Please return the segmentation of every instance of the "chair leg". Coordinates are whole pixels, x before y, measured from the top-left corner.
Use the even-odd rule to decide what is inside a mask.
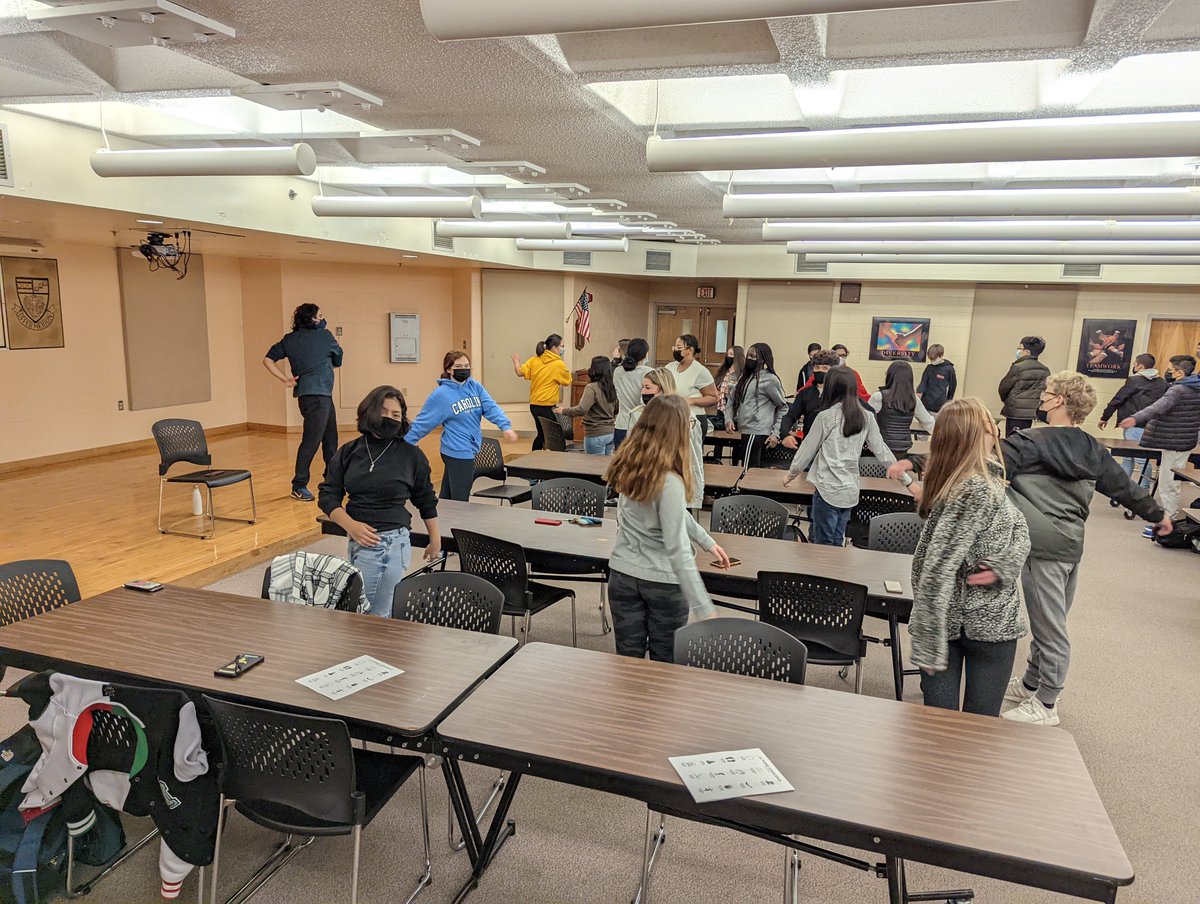
[[[602,636],[610,633],[612,629],[607,614],[608,603],[607,584],[607,579],[600,583],[600,611],[602,622]]]
[[[212,486],[207,486],[207,510],[209,522],[209,528],[208,539],[215,537],[216,527],[215,522],[216,518],[215,513]]]
[[[163,501],[164,489],[166,481],[160,477],[160,488],[158,506],[158,511],[157,526],[160,533],[166,533],[163,527],[162,517]]]
[[[784,904],[799,904],[799,884],[801,864],[799,852],[792,848],[785,848],[785,870],[784,893]]]
[[[573,592],[570,598],[571,602],[571,617],[572,639],[572,646],[577,647],[577,630],[576,607],[576,597]]]
[[[863,672],[863,660],[861,657],[855,661],[855,679],[854,683],[855,687],[855,694],[862,694]]]
[[[209,904],[216,904],[220,857],[223,832],[227,816],[228,802],[222,793],[219,800],[218,820],[216,831],[210,883],[211,884]]]
[[[425,862],[423,872],[416,887],[406,900],[404,904],[411,904],[417,897],[432,881],[432,874],[431,851],[426,780],[425,779],[425,769],[424,764],[418,771],[420,793],[423,847]]]
[[[351,881],[351,904],[357,904],[361,851],[361,841],[362,825],[355,825],[352,832],[353,846],[353,855]]]
[[[250,498],[252,509],[252,517],[250,523],[256,523],[257,519],[256,499],[254,490],[252,477],[249,477],[247,481],[249,488]]]
[[[665,842],[665,815],[659,814],[659,822],[656,830],[653,822],[655,814],[654,810],[648,807],[647,813],[646,834],[644,844],[644,854],[641,884],[631,904],[647,904],[651,873],[658,851]]]
[[[526,609],[524,619],[524,623],[522,631],[522,636],[520,642],[520,646],[524,646],[528,642],[531,626],[531,610]]]

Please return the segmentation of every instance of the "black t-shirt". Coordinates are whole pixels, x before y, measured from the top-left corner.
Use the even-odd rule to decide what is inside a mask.
[[[411,500],[424,521],[437,517],[437,497],[432,483],[429,462],[422,450],[398,437],[389,442],[364,435],[342,446],[330,461],[324,479],[318,488],[318,505],[327,516],[341,506],[348,495],[345,507],[349,516],[380,531],[409,528],[412,517],[405,503]]]

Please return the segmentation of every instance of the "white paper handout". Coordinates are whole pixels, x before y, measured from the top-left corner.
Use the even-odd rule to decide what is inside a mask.
[[[368,687],[404,673],[398,669],[372,657],[364,655],[298,679],[297,682],[335,701]]]
[[[759,748],[748,749],[668,758],[697,803],[722,800],[732,798],[790,791],[795,790]]]

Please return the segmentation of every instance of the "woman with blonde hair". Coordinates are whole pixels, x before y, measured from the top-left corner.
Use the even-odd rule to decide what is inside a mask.
[[[688,436],[691,454],[691,464],[696,478],[688,495],[688,508],[697,512],[702,508],[704,487],[703,446],[704,429],[698,417],[692,413],[689,406],[690,423]],[[676,382],[674,372],[664,366],[644,374],[642,385],[642,405],[632,410],[630,418],[630,429],[639,421],[642,412],[653,398],[660,395],[675,395],[683,397]]]
[[[685,399],[672,393],[650,399],[606,471],[605,480],[619,495],[617,538],[610,558],[609,599],[612,610],[616,653],[642,659],[648,651],[652,660],[672,662],[675,631],[686,624],[690,614],[700,618],[711,617],[715,610],[697,569],[692,543],[696,543],[726,568],[730,558],[686,511],[695,480],[689,453],[690,412]]]
[[[922,485],[912,487],[919,500],[918,512],[926,521],[915,552],[912,571],[914,599],[909,628],[912,641],[911,660],[922,669],[921,682],[925,705],[958,710],[961,693],[963,711],[995,716],[1000,712],[1019,640],[1026,632],[1017,582],[1031,547],[1025,518],[1007,496],[1003,465],[998,457],[999,430],[983,403],[976,398],[954,399],[940,410],[932,437],[930,454]]]

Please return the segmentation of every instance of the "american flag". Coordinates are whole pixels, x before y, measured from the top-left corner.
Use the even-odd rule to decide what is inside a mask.
[[[589,305],[593,297],[585,288],[577,300],[574,311],[576,318],[575,330],[577,337],[581,337],[584,343],[591,340]]]

